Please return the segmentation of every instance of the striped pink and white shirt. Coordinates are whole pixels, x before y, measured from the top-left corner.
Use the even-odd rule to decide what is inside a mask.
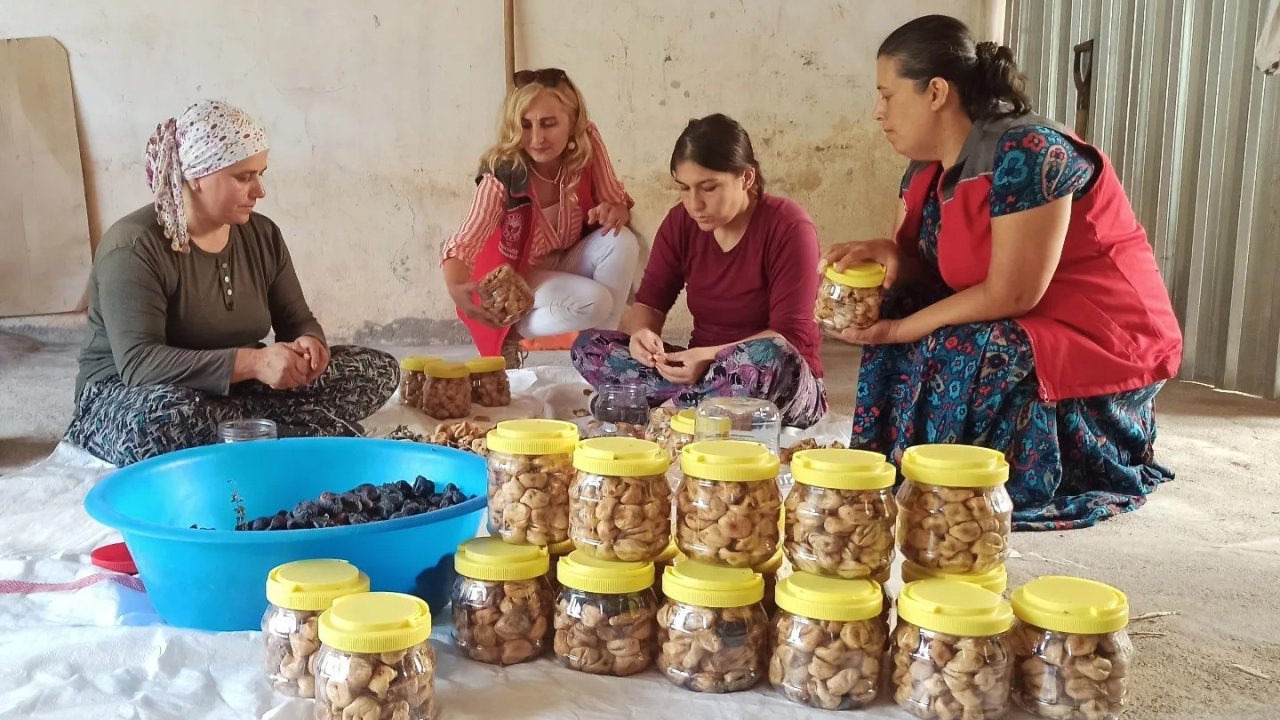
[[[469,213],[457,231],[443,244],[440,261],[452,258],[463,261],[468,267],[473,267],[475,258],[502,218],[506,201],[506,187],[492,174],[486,173],[480,181]],[[557,221],[553,226],[545,220],[542,213],[537,213],[528,255],[531,264],[553,252],[569,248],[581,239],[586,210],[579,206],[574,184],[565,183],[560,186]],[[630,208],[634,203],[616,174],[597,127],[593,122],[587,126],[587,136],[591,144],[589,162],[596,201],[623,204]]]

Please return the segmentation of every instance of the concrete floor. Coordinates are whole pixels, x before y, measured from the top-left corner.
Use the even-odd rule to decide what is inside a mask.
[[[1066,533],[1021,533],[1012,542],[1021,556],[1009,562],[1011,581],[1016,584],[1043,574],[1079,574],[1114,584],[1128,593],[1134,615],[1164,610],[1177,614],[1134,623],[1130,629],[1153,634],[1136,637],[1137,655],[1132,709],[1124,716],[1136,720],[1177,718],[1270,719],[1277,717],[1274,699],[1280,691],[1280,497],[1268,470],[1280,449],[1280,405],[1187,383],[1173,383],[1160,395],[1158,459],[1177,472],[1177,480],[1157,491],[1143,509],[1085,530]],[[70,418],[78,341],[73,333],[36,334],[0,330],[0,475],[43,458],[54,446]],[[827,345],[824,352],[833,412],[851,413],[858,352],[846,346]],[[529,364],[566,364],[566,353],[535,353]],[[432,353],[465,356],[466,347],[432,348]]]

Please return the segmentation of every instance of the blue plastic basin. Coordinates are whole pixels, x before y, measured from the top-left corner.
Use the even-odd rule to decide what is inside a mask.
[[[299,438],[207,446],[164,455],[115,471],[91,490],[85,501],[86,511],[96,520],[121,532],[156,611],[165,622],[180,627],[221,631],[257,629],[267,605],[264,588],[267,572],[280,563],[309,558],[340,558],[350,561],[369,575],[373,591],[409,592],[425,599],[436,613],[446,605],[453,578],[453,555],[460,543],[476,535],[486,508],[486,472],[484,459],[462,451],[411,442],[354,438]],[[450,508],[401,519],[322,529],[246,532],[236,530],[235,494],[249,519],[273,514],[326,491],[344,492],[366,482],[376,484],[400,480],[412,481],[418,475],[429,477],[440,488],[450,481],[475,498]],[[190,529],[191,524],[214,530]]]

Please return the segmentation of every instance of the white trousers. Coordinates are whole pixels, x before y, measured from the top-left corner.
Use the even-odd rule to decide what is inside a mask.
[[[617,236],[597,230],[584,237],[572,247],[546,256],[525,277],[534,293],[534,307],[515,327],[521,337],[529,338],[555,335],[589,329],[617,329],[635,278],[639,253],[638,240],[629,228],[623,227]]]

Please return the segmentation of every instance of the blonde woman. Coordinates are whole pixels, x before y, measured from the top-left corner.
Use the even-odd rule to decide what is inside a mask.
[[[520,70],[504,103],[499,140],[481,159],[476,195],[467,218],[442,247],[442,268],[448,290],[481,355],[505,354],[512,365],[519,365],[517,340],[564,334],[592,328],[617,328],[637,269],[638,243],[627,226],[633,202],[617,177],[596,126],[590,120],[580,92],[562,69]],[[509,264],[530,284],[534,297],[533,309],[512,324],[503,325],[480,305],[476,282],[500,265]]]

